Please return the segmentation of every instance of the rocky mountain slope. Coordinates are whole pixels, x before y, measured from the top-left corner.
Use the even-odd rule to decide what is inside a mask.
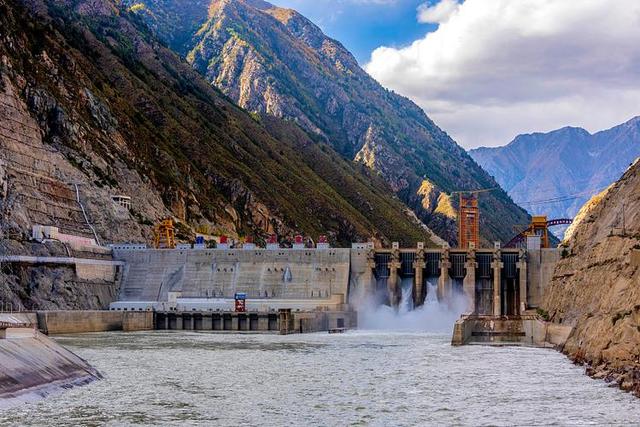
[[[103,0],[0,0],[0,239],[25,239],[33,223],[56,225],[63,231],[92,237],[91,223],[102,242],[151,240],[151,225],[163,217],[172,216],[179,221],[179,238],[192,238],[194,230],[238,236],[253,234],[260,239],[273,232],[287,238],[298,232],[311,236],[327,233],[334,244],[374,237],[384,241],[399,240],[407,244],[422,240],[431,242],[429,233],[397,198],[390,197],[390,186],[364,168],[344,160],[325,144],[314,140],[292,123],[250,116],[211,86],[202,76],[154,38],[136,16],[121,9],[119,1]],[[133,206],[129,211],[111,202],[111,195],[131,195]],[[85,219],[78,198],[87,212]]]
[[[189,2],[173,0],[125,0],[171,48],[183,56],[216,87],[247,110],[293,121],[330,144],[346,158],[365,165],[382,176],[406,204],[435,231],[450,241],[455,241],[455,197],[450,197],[453,191],[498,187],[495,181],[486,173],[444,132],[440,129],[411,101],[383,88],[360,68],[353,56],[338,42],[325,36],[318,27],[293,10],[279,8],[260,0],[216,0]],[[527,223],[526,213],[515,205],[502,190],[482,195],[482,233],[485,241],[510,239],[514,225]]]
[[[577,361],[588,363],[591,375],[618,382],[624,389],[632,390],[640,396],[640,159],[625,172],[622,178],[605,191],[595,197],[583,207],[568,232],[568,246],[555,270],[551,284],[544,297],[544,306],[552,321],[575,326],[563,350]]]
[[[640,156],[640,116],[625,123],[607,130],[592,134],[581,128],[568,127],[547,133],[537,133],[518,136],[506,146],[494,148],[478,148],[469,152],[474,159],[493,176],[515,201],[534,214],[546,214],[554,218],[574,217],[582,205],[592,196],[608,186],[622,175],[631,162]]]

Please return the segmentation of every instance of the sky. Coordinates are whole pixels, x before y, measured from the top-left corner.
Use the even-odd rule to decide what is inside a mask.
[[[372,51],[381,46],[402,47],[425,35],[428,31],[436,29],[437,25],[419,23],[416,18],[417,8],[425,0],[270,0],[271,4],[296,10],[319,26],[326,34],[342,43],[354,55],[361,65],[367,63],[370,59]]]
[[[276,5],[296,9],[321,27],[326,34],[342,42],[356,57],[365,70],[384,86],[412,99],[443,129],[465,148],[505,145],[520,133],[545,132],[566,126],[580,126],[592,132],[612,127],[640,114],[640,0],[634,0],[455,0],[271,0]]]

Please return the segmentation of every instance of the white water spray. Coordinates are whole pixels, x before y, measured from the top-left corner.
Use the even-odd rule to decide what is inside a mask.
[[[386,305],[380,305],[373,297],[363,298],[356,304],[359,318],[358,323],[361,329],[412,331],[444,333],[451,333],[455,322],[465,310],[467,306],[466,298],[461,294],[455,293],[449,302],[439,302],[437,296],[437,285],[428,280],[426,286],[427,294],[423,305],[414,309],[414,303],[412,293],[412,278],[402,279],[401,287],[402,295],[401,301],[397,310]]]

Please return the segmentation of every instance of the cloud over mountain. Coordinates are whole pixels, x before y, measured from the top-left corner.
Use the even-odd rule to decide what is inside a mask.
[[[419,7],[418,18],[423,22],[440,22],[437,30],[403,48],[380,47],[373,52],[366,70],[384,85],[414,99],[447,130],[465,146],[496,145],[518,133],[534,130],[547,130],[569,124],[582,126],[590,130],[607,127],[639,113],[640,92],[640,50],[636,47],[640,36],[640,3],[634,0],[562,2],[547,0],[496,0],[492,1],[468,0],[458,5],[453,0],[444,0],[436,4],[430,3]]]
[[[422,23],[442,23],[449,19],[453,13],[457,11],[459,7],[457,0],[443,0],[434,4],[428,2],[421,5],[417,8],[417,15],[418,21]]]

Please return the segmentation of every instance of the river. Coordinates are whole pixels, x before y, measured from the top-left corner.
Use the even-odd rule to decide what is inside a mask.
[[[353,331],[343,334],[257,335],[154,331],[141,333],[105,333],[58,337],[58,341],[89,361],[103,373],[106,379],[8,409],[0,413],[0,424],[8,425],[268,425],[567,425],[640,424],[640,401],[630,395],[584,375],[584,368],[573,365],[564,355],[551,350],[512,347],[450,346],[450,334],[400,331]]]

